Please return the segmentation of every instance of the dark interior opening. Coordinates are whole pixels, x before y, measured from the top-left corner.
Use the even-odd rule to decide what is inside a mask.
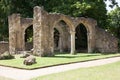
[[[60,34],[58,30],[55,28],[54,29],[54,45],[55,51],[57,51],[59,46],[59,38]]]
[[[25,50],[29,50],[28,51],[32,49],[33,47],[33,25],[29,26],[25,31]]]
[[[76,28],[75,41],[75,46],[76,44],[75,48],[76,46],[76,52],[83,53],[83,52],[87,52],[88,43],[87,45],[88,41],[87,43],[87,31],[84,25],[83,24],[79,24]]]

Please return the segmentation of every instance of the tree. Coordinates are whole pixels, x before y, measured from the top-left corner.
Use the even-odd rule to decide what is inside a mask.
[[[61,13],[72,16],[77,17],[81,17],[81,16],[85,17],[89,17],[93,18],[97,20],[99,26],[104,27],[106,27],[107,24],[106,23],[107,16],[106,13],[107,15],[106,5],[104,1],[106,0],[0,0],[0,12],[1,10],[0,17],[0,38],[1,36],[8,37],[8,24],[7,19],[8,15],[11,15],[13,13],[20,13],[22,17],[33,17],[33,7],[36,6],[44,6],[45,10],[49,11],[47,12]],[[110,0],[113,1],[115,0]],[[1,37],[0,39],[2,39]]]
[[[108,6],[112,8],[115,6],[118,6],[118,2],[117,4],[116,0],[108,0],[109,1],[112,3]],[[106,0],[104,0],[106,1],[108,1]]]
[[[10,11],[10,6],[12,5],[7,5],[11,2],[7,0],[1,0],[0,3],[0,12],[1,10],[0,15],[0,40],[6,40],[4,39],[8,37],[8,32],[7,34],[8,30],[8,25],[7,22],[8,24],[7,17],[9,15]]]
[[[117,37],[120,39],[120,7],[115,7],[117,8],[113,10],[109,13],[108,14],[109,18],[108,19],[109,25],[107,29]]]
[[[75,1],[71,0],[58,0],[60,1],[54,0],[46,0],[45,4],[46,3],[51,3],[52,5],[53,6],[49,5],[44,5],[45,9],[49,12],[63,13],[64,14],[76,17],[89,17],[93,18],[98,21],[98,25],[102,27],[105,27],[106,25],[106,20],[107,16],[106,13],[107,15],[106,5],[104,1],[105,0],[73,0]]]
[[[113,10],[109,13],[108,14],[109,18],[108,19],[109,24],[107,28],[107,30],[117,37],[118,39],[118,45],[120,48],[120,7],[115,7],[117,8]]]

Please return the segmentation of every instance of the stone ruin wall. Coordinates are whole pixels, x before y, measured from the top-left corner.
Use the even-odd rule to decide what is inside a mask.
[[[12,14],[12,15],[8,17],[9,25],[9,50],[11,54],[15,54],[17,50],[18,51],[25,50],[25,43],[24,41],[25,29],[34,23],[32,23],[33,21],[33,19],[29,18],[23,18],[19,15],[21,14]]]
[[[4,53],[5,51],[9,51],[9,44],[10,43],[6,42],[1,41],[0,44],[0,54]]]
[[[53,35],[53,31],[54,31],[52,27],[51,28],[52,24],[50,22],[54,23],[53,22],[53,20],[52,18],[51,20],[52,16],[50,16],[47,12],[42,9],[44,8],[36,7],[34,9],[33,24],[33,45],[34,43],[33,48],[34,46],[33,54],[40,56],[53,56],[54,54],[54,44]]]
[[[102,29],[98,27],[96,27],[96,49],[98,52],[107,53],[113,53],[118,52],[118,39],[111,34]]]
[[[9,51],[9,43],[7,42],[0,42],[0,54],[2,54],[6,51]],[[31,43],[25,43],[25,48],[27,49],[24,49],[28,51],[32,48],[33,44]]]
[[[66,44],[70,50],[71,48],[71,53],[74,53],[75,51],[75,43],[74,45],[75,37],[75,29],[80,23],[84,24],[87,30],[88,44],[88,52],[92,52],[96,49],[97,49],[101,52],[117,52],[117,45],[118,45],[116,37],[110,36],[110,34],[104,31],[104,30],[97,27],[97,22],[93,19],[89,18],[79,17],[76,18],[72,17],[62,14],[55,14],[49,13],[42,8],[37,6],[37,7],[34,8],[34,12],[33,19],[31,18],[23,18],[18,14],[14,14],[10,16],[9,17],[9,42],[9,48],[10,52],[14,54],[17,50],[25,50],[24,34],[26,29],[31,25],[33,25],[33,45],[34,51],[32,52],[36,55],[43,56],[50,56],[54,55],[54,40],[53,35],[54,37],[53,31],[54,33],[54,28],[61,29],[57,28],[60,26],[58,24],[60,20],[61,20],[65,21],[69,29],[68,32],[69,32],[68,37],[64,36],[64,31],[60,31],[62,34],[62,44],[64,44],[62,48],[62,46],[60,47],[61,51],[63,48],[63,51]],[[65,40],[67,41],[64,41]],[[66,43],[67,42],[69,43]]]
[[[2,54],[6,51],[9,51],[9,44],[10,43],[6,42],[1,41],[0,44],[0,54]],[[27,49],[24,49],[28,51],[32,48],[33,44],[31,43],[25,43],[25,48]]]

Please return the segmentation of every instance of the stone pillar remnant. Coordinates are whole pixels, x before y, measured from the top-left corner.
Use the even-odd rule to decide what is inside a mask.
[[[75,54],[75,32],[73,31],[70,32],[71,36],[71,54]]]

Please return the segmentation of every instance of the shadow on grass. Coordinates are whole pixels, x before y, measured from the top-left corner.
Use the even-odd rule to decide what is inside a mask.
[[[75,58],[88,57],[93,57],[98,56],[107,55],[116,54],[114,53],[94,53],[96,54],[92,53],[94,54],[90,53],[92,54],[82,53],[82,56],[81,54],[80,56],[81,53],[78,53],[74,55],[72,55],[68,53],[54,53],[56,54],[52,57],[48,57],[51,58]],[[66,55],[67,54],[69,55]],[[86,55],[83,55],[84,54]]]
[[[67,56],[62,56],[56,55],[53,57],[51,58],[73,58],[86,57],[90,57],[99,56],[101,55],[96,55],[98,54],[94,55],[80,55],[76,56],[78,55],[69,56],[65,55]]]
[[[113,52],[109,53],[101,53],[101,55],[106,55],[115,54],[117,53],[111,53]]]

